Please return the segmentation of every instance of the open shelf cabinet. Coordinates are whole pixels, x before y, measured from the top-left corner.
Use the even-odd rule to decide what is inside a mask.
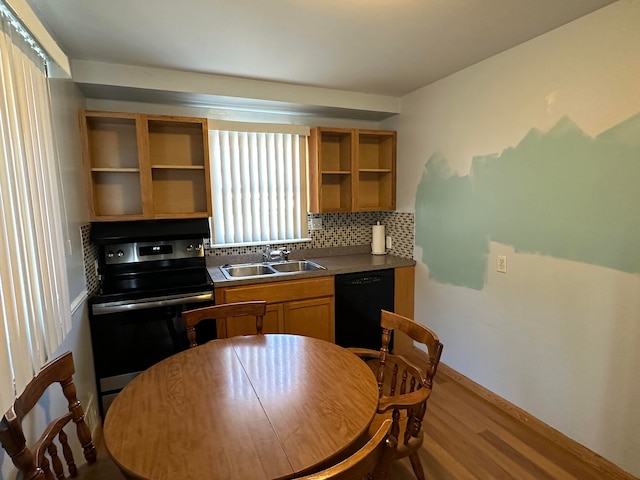
[[[81,115],[81,126],[83,141],[83,153],[92,219],[97,221],[169,218],[183,218],[206,217],[211,215],[207,120],[202,118],[165,116],[109,112],[83,111]]]
[[[356,203],[358,211],[386,210],[394,210],[396,194],[396,132],[390,131],[364,130],[357,130],[355,134],[357,138],[356,147],[357,170],[358,174],[357,187],[358,197]]]
[[[391,131],[365,130],[322,127],[316,127],[311,130],[310,143],[310,210],[315,213],[386,210],[395,210],[395,194],[396,132]]]

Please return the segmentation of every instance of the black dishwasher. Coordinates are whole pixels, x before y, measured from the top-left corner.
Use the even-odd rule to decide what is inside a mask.
[[[379,350],[381,346],[381,340],[382,330],[380,326],[381,309],[394,311],[394,269],[379,270],[345,274],[335,276],[335,336],[336,344],[345,347],[358,347]]]

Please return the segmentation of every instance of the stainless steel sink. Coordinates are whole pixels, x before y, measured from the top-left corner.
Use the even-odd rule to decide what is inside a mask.
[[[258,277],[306,272],[324,269],[326,268],[308,260],[294,260],[290,261],[263,263],[242,264],[230,265],[225,265],[219,268],[227,279],[235,279],[253,277]]]
[[[276,271],[266,264],[243,264],[241,265],[233,265],[221,267],[222,271],[228,278],[247,277],[276,274]]]
[[[270,264],[273,269],[281,273],[312,271],[326,268],[308,260],[302,260],[300,261],[289,261],[278,263],[274,263]]]

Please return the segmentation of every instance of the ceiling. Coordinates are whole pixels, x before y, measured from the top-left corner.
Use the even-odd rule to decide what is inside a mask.
[[[289,84],[290,95],[298,88],[310,87],[397,98],[607,5],[615,0],[321,0],[183,0],[177,3],[166,0],[131,1],[125,0],[90,1],[84,0],[26,0],[37,16],[70,59],[75,80],[75,65],[79,60],[178,71],[182,75],[210,75]],[[100,79],[82,82],[91,96],[132,96],[162,90],[174,97],[184,97],[179,88],[145,88],[145,84],[125,85],[125,80],[102,86]],[[286,95],[263,99],[288,103]],[[225,98],[253,96],[235,92]],[[205,93],[214,98],[216,92],[196,92],[191,88],[189,94]],[[206,95],[199,100],[206,103]]]

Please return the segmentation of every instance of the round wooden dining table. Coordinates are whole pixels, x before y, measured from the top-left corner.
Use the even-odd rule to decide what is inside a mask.
[[[104,442],[109,453],[126,477],[150,480],[198,479],[251,480],[292,478],[315,471],[339,460],[362,441],[375,414],[378,400],[377,382],[370,368],[353,353],[332,343],[309,337],[279,334],[234,337],[212,341],[176,354],[156,364],[140,374],[120,392],[108,410],[104,424]]]

